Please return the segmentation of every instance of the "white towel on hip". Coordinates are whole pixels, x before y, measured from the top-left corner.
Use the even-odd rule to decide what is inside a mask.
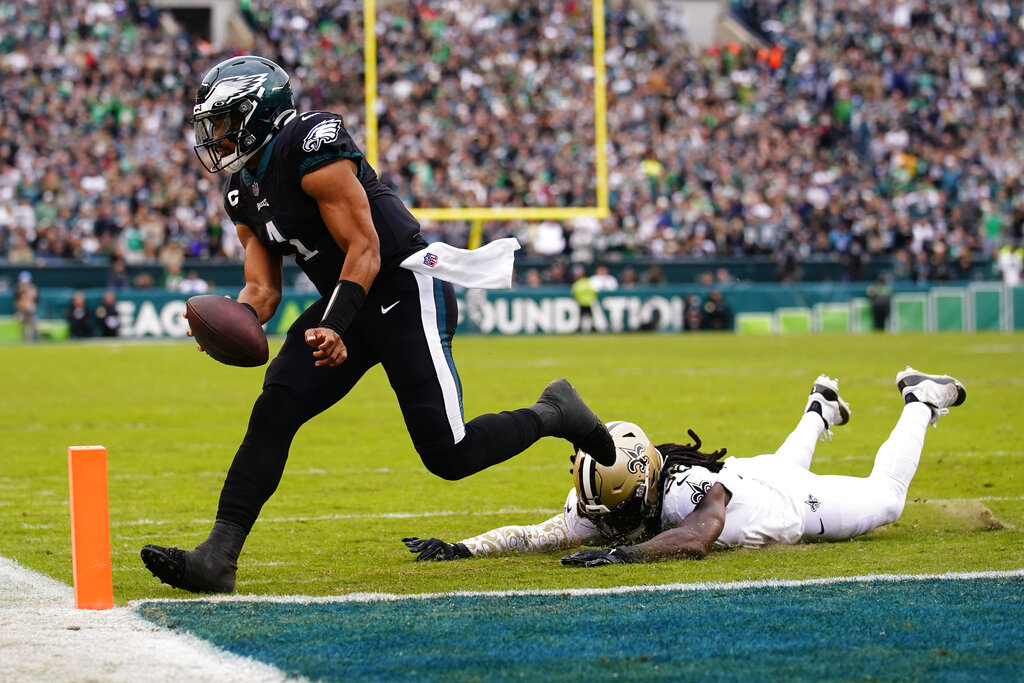
[[[492,289],[507,289],[511,287],[514,261],[514,252],[521,247],[516,238],[501,238],[473,250],[457,248],[442,242],[436,242],[423,249],[408,256],[400,265],[405,269],[426,274],[439,279],[469,288]]]

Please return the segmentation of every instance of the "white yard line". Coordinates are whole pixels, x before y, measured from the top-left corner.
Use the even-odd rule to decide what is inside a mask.
[[[457,591],[441,593],[406,594],[374,593],[356,593],[334,596],[261,596],[229,595],[205,597],[191,600],[214,603],[235,602],[301,604],[327,604],[359,602],[419,600],[454,597],[551,596],[581,596],[638,593],[714,591],[843,584],[866,582],[897,583],[940,579],[949,580],[964,580],[1024,577],[1024,568],[1004,571],[954,572],[940,574],[888,574],[834,577],[800,580],[762,580],[727,582],[678,583],[657,585],[632,585],[604,588],[514,590],[506,591]],[[135,601],[131,604],[136,606],[149,603],[175,603],[183,600],[162,598]]]
[[[46,681],[52,683],[91,681],[134,683],[185,680],[203,683],[242,681],[275,682],[289,680],[276,668],[225,652],[196,637],[163,629],[137,615],[132,607],[118,607],[108,610],[79,610],[75,608],[72,588],[36,572],[29,570],[6,558],[0,557],[0,681]]]

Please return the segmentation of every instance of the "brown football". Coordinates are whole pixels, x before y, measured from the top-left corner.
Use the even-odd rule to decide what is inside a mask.
[[[186,302],[186,316],[195,340],[207,354],[218,361],[232,366],[251,367],[265,364],[269,356],[268,341],[263,328],[249,309],[236,301],[223,296],[207,294],[190,297]]]

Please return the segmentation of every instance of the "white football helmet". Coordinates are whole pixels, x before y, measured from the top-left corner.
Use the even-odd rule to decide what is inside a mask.
[[[573,459],[573,474],[578,501],[578,514],[594,523],[601,535],[610,542],[619,543],[633,541],[641,536],[648,520],[660,512],[660,477],[662,466],[662,456],[638,425],[623,421],[612,421],[606,425],[613,439],[616,450],[616,461],[610,466],[603,466],[587,453],[579,450]]]

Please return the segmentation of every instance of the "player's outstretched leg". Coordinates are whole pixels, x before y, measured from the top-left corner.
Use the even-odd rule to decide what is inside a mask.
[[[773,455],[793,463],[806,470],[810,468],[816,444],[819,439],[826,440],[831,433],[831,427],[846,424],[850,418],[850,406],[838,395],[838,380],[834,380],[823,374],[818,377],[813,384],[805,408],[805,412],[797,426]]]
[[[217,520],[207,540],[191,551],[185,551],[178,548],[147,545],[141,550],[141,558],[152,574],[162,582],[173,587],[197,593],[230,593],[234,591],[238,557],[248,533],[241,526],[225,520]]]
[[[575,389],[565,378],[550,382],[531,409],[540,416],[544,435],[564,438],[570,441],[575,448],[589,454],[601,465],[609,466],[614,464],[616,458],[614,442],[606,427],[584,402]]]
[[[905,369],[896,375],[896,384],[904,399],[905,403],[920,402],[929,406],[933,410],[930,422],[934,427],[939,417],[949,413],[949,408],[961,405],[966,399],[966,389],[960,381],[948,375],[940,375],[924,373],[916,370],[908,365]]]

